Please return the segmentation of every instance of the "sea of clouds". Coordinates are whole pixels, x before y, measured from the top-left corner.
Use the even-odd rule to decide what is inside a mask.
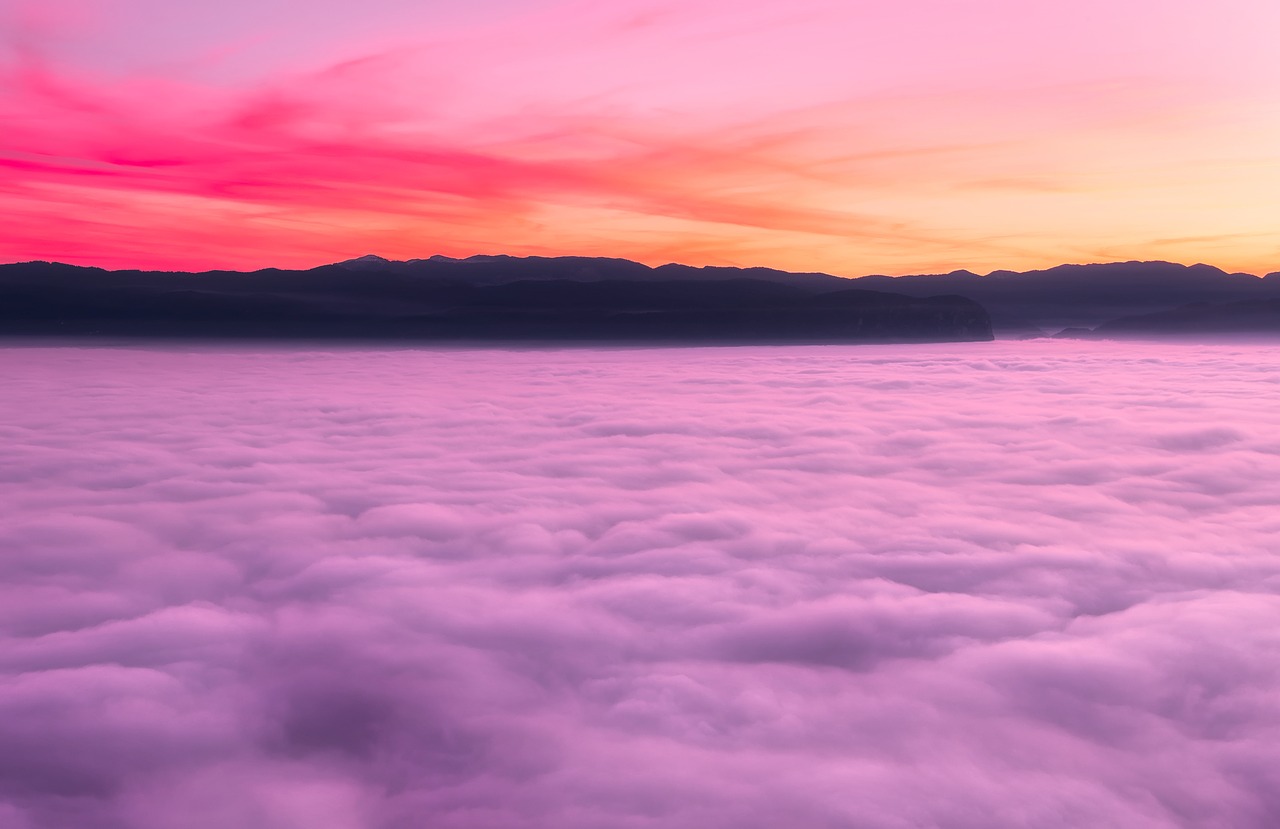
[[[1280,825],[1280,356],[1275,347],[1034,341],[966,345],[529,351],[10,347],[0,350],[0,821],[1,829],[667,829],[823,827],[1268,827]]]

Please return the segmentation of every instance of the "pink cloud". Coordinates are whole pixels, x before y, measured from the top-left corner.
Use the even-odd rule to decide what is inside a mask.
[[[24,827],[168,827],[197,805],[192,825],[353,829],[432,826],[987,825],[1270,826],[1276,819],[1276,568],[1273,552],[1280,448],[1270,434],[1276,357],[1267,348],[1041,341],[944,346],[506,351],[11,348],[0,367],[0,577],[0,823]]]
[[[387,255],[600,252],[643,260],[759,264],[850,273],[1053,264],[1092,258],[1204,258],[1231,267],[1268,271],[1275,123],[1261,104],[1279,72],[1264,36],[1273,14],[1241,1],[1204,17],[1199,4],[1078,4],[1065,12],[1012,3],[776,4],[491,4],[423,9],[380,0],[354,14],[340,3],[307,7],[314,24],[299,32],[288,2],[227,7],[220,12],[133,0],[110,10],[89,2],[21,25],[0,64],[7,129],[0,145],[0,210],[9,226],[0,256],[170,267],[308,265],[375,250]]]

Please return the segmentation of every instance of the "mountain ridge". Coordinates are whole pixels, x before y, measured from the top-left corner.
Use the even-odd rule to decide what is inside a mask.
[[[763,267],[693,266],[675,263],[653,266],[613,257],[478,255],[459,259],[442,255],[399,261],[368,253],[359,257],[306,270],[267,268],[251,271],[210,270],[202,272],[119,270],[40,262],[0,265],[0,289],[13,291],[15,284],[63,286],[69,290],[90,291],[106,282],[133,291],[170,292],[178,288],[238,296],[257,293],[259,305],[271,294],[308,295],[304,305],[321,297],[387,313],[396,305],[435,301],[467,290],[513,284],[554,282],[667,285],[666,292],[679,291],[679,283],[712,284],[744,281],[781,285],[815,295],[851,289],[877,291],[921,300],[936,296],[964,297],[980,305],[990,316],[994,333],[1002,337],[1041,336],[1065,329],[1094,330],[1114,320],[1164,312],[1196,303],[1220,304],[1280,299],[1280,272],[1260,276],[1231,272],[1203,263],[1185,265],[1156,260],[1064,265],[1029,271],[996,270],[984,275],[961,269],[942,274],[846,277],[814,272],[792,272]],[[720,292],[717,301],[730,308],[735,301],[729,292]]]
[[[510,262],[500,261],[490,279],[468,280],[446,274],[407,273],[391,264],[365,257],[354,268],[332,265],[305,271],[282,271],[178,273],[104,270],[46,263],[0,266],[0,333],[11,335],[294,338],[459,341],[766,343],[906,342],[991,340],[991,321],[981,305],[963,297],[911,297],[889,292],[852,289],[847,281],[833,278],[835,290],[814,290],[786,282],[747,278],[665,279],[666,270],[655,279],[581,279],[582,268],[637,273],[640,266],[625,262],[534,263],[533,272],[513,272]]]

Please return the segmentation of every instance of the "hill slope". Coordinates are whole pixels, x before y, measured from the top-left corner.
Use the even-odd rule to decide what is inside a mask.
[[[630,279],[634,263],[619,264],[609,278],[585,281],[561,278],[543,261],[506,270],[485,268],[489,276],[475,281],[431,273],[429,268],[327,266],[309,271],[217,272],[190,274],[103,270],[42,263],[0,266],[0,333],[15,335],[320,338],[363,338],[450,341],[721,342],[727,343],[991,340],[990,318],[979,304],[962,297],[911,297],[880,291],[850,290],[846,280],[824,277],[843,291],[818,291],[787,282],[737,278],[662,280],[672,272],[657,269],[658,278]],[[522,275],[530,270],[546,278],[499,281],[500,273]]]

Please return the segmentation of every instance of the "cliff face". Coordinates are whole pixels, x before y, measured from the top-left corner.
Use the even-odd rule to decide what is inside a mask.
[[[254,273],[167,274],[105,271],[39,263],[0,266],[0,332],[13,335],[320,338],[342,338],[455,341],[708,342],[732,343],[969,341],[993,339],[990,318],[978,303],[960,296],[912,297],[882,291],[850,290],[815,292],[811,287],[756,279],[711,279],[582,281],[552,278],[484,284],[380,270],[328,267],[306,272],[267,271]]]

